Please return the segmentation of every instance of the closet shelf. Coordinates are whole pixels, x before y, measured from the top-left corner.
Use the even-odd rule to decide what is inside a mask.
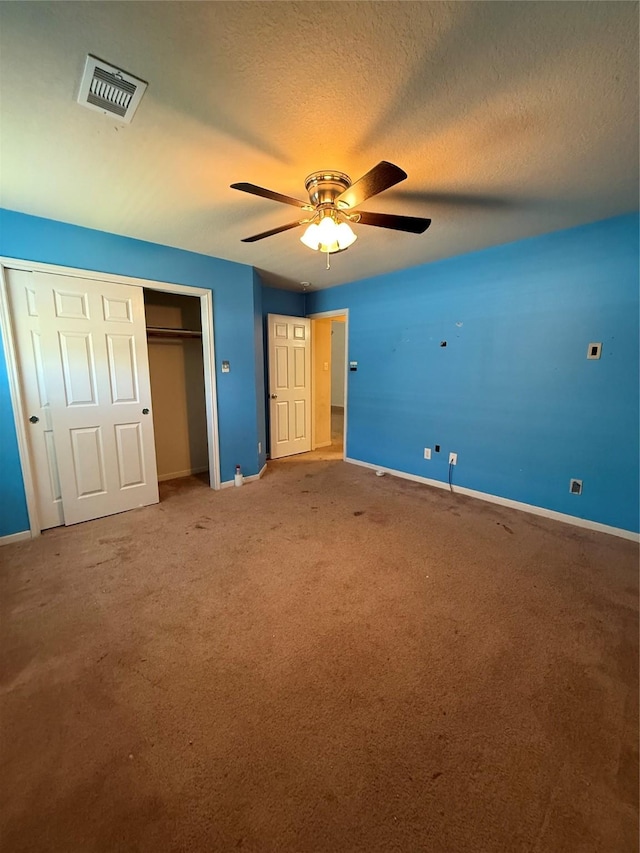
[[[201,339],[202,335],[201,331],[179,329],[175,328],[147,327],[147,337],[180,338],[188,338]]]

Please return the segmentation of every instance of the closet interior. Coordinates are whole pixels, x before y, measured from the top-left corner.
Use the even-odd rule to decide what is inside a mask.
[[[158,481],[164,481],[202,473],[208,471],[208,454],[200,298],[144,288],[144,300]]]

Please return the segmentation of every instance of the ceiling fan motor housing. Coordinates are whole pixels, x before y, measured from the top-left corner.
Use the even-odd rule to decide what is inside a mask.
[[[305,187],[309,194],[310,202],[315,206],[326,204],[334,205],[336,198],[352,185],[351,179],[345,173],[328,170],[311,173],[305,180]]]

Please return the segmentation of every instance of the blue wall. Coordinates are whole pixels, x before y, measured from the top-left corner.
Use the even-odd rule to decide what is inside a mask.
[[[260,433],[258,410],[263,409],[262,368],[258,372],[255,352],[256,338],[254,271],[251,267],[181,250],[0,209],[0,254],[9,257],[206,288],[213,290],[213,302],[221,465],[222,481],[233,479],[235,465],[240,464],[245,475],[257,473],[260,467],[257,446],[265,438]],[[0,459],[3,475],[0,491],[0,536],[28,529],[28,522],[4,360],[0,352]],[[221,360],[230,360],[231,372],[221,374]]]
[[[348,457],[446,482],[449,450],[460,454],[453,481],[461,486],[638,532],[638,385],[638,214],[632,214],[306,295],[308,313],[349,308],[349,358],[359,362],[358,372],[348,374]],[[588,342],[604,342],[600,361],[586,359]],[[569,494],[569,478],[584,480],[582,496]],[[429,461],[423,460],[423,449],[439,443],[443,450]]]

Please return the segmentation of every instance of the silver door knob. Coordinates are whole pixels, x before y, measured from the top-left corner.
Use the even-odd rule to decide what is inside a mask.
[[[272,394],[270,395],[271,399],[276,399],[277,397],[277,395],[276,394]]]
[[[37,416],[33,415],[29,418],[30,423],[35,424],[39,422],[39,418]]]

